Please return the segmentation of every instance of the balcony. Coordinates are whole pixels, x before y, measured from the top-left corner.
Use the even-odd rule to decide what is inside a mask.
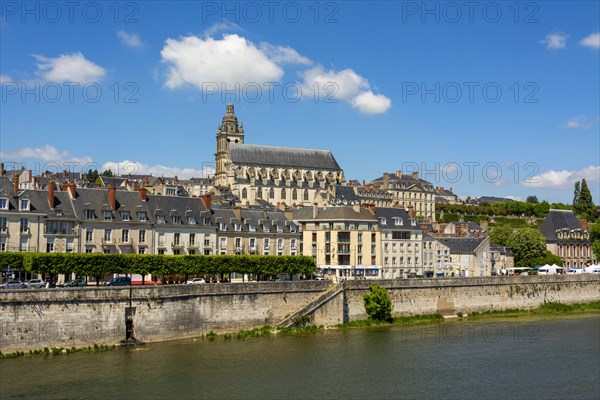
[[[183,249],[184,245],[183,246],[183,242],[172,242],[171,244],[171,248],[174,249]]]
[[[132,245],[132,241],[131,238],[126,238],[128,239],[120,239],[118,243],[119,246],[130,246]]]
[[[79,233],[78,232],[77,228],[73,228],[69,229],[59,229],[45,230],[44,233],[45,236],[75,236]]]
[[[0,235],[6,236],[10,236],[9,235],[8,227],[6,226],[1,226],[0,229]]]
[[[109,238],[103,237],[101,241],[102,245],[107,246],[111,246],[115,244],[113,238]]]
[[[189,242],[186,247],[190,249],[198,249],[199,247],[199,243],[196,241],[192,241],[194,242]]]
[[[30,228],[27,226],[21,226],[20,229],[20,235],[31,235]]]

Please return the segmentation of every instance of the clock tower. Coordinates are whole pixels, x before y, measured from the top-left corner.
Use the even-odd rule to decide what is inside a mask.
[[[218,126],[218,130],[216,136],[217,144],[215,158],[216,163],[215,180],[215,185],[227,185],[227,177],[226,164],[229,159],[228,147],[230,143],[244,143],[244,133],[243,124],[238,124],[238,120],[234,112],[234,104],[228,103],[226,109],[226,113],[222,119],[222,123]]]

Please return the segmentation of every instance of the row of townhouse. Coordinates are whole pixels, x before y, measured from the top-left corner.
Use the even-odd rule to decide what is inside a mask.
[[[143,186],[136,191],[117,190],[113,185],[108,190],[80,188],[71,183],[63,183],[60,187],[51,181],[47,190],[23,190],[4,178],[0,178],[0,251],[22,251],[139,254],[226,254],[305,255],[313,257],[318,268],[326,273],[342,277],[371,278],[404,278],[414,276],[490,275],[491,271],[485,264],[489,250],[489,238],[458,238],[448,241],[426,234],[404,208],[365,207],[361,205],[289,208],[281,209],[267,204],[243,207],[211,204],[210,196],[190,197],[150,195]]]

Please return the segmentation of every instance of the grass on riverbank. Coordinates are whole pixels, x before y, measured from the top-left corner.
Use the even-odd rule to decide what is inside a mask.
[[[57,347],[50,347],[52,348],[45,347],[44,349],[34,350],[29,350],[29,352],[23,352],[19,351],[11,353],[4,354],[0,352],[0,360],[5,359],[9,359],[21,357],[43,356],[58,355],[74,353],[79,352],[100,352],[113,350],[117,347],[114,345],[101,345],[95,344],[92,346],[83,347],[79,348],[73,347],[69,348]]]
[[[565,304],[554,302],[548,302],[537,308],[531,309],[519,309],[497,310],[481,312],[473,312],[468,315],[467,319],[470,320],[503,316],[508,317],[514,317],[530,315],[557,315],[570,313],[589,312],[593,312],[595,313],[600,311],[600,301],[589,303]]]
[[[442,321],[444,317],[440,314],[426,314],[420,315],[393,318],[393,321],[386,321],[370,320],[370,319],[350,321],[345,323],[336,325],[335,327],[343,329],[352,328],[359,328],[377,326],[409,325],[415,325]]]

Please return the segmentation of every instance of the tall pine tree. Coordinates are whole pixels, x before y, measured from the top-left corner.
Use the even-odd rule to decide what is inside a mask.
[[[575,184],[574,191],[574,196],[572,204],[572,208],[574,213],[577,214],[579,214],[578,206],[580,193],[580,183],[578,180]]]
[[[579,211],[577,214],[584,216],[588,219],[593,218],[594,214],[595,206],[593,202],[592,196],[585,179],[582,179],[581,184],[578,200],[577,207]]]

